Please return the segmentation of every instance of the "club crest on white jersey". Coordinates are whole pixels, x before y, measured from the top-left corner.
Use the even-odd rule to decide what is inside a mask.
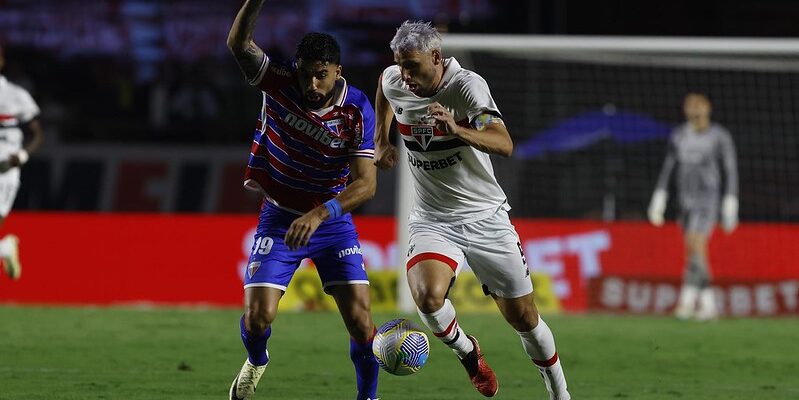
[[[434,136],[434,127],[430,125],[418,125],[416,126],[411,126],[411,135],[421,147],[426,151],[428,147]]]

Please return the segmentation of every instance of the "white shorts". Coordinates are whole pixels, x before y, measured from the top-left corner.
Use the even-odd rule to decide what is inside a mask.
[[[0,174],[0,217],[5,218],[9,213],[14,203],[18,189],[20,185],[20,177],[19,168],[14,168],[4,173]]]
[[[450,266],[457,276],[465,260],[483,285],[483,290],[502,298],[517,298],[531,293],[533,288],[529,270],[523,253],[518,235],[509,219],[507,211],[499,209],[492,217],[461,225],[450,225],[432,222],[412,221],[409,225],[409,248],[407,266],[408,270],[421,261],[430,259],[439,260]]]

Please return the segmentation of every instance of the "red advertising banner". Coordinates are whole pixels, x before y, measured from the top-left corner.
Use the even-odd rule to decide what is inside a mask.
[[[182,304],[228,306],[242,306],[243,292],[240,271],[244,270],[257,223],[257,216],[238,216],[153,214],[46,213],[14,212],[9,216],[0,234],[14,233],[20,238],[21,278],[15,282],[0,273],[0,302],[47,304],[93,304],[104,305],[126,303],[157,304]],[[366,223],[359,223],[361,235],[383,245],[394,241],[394,218],[369,218]],[[377,250],[378,255],[385,253],[382,248]]]
[[[21,279],[15,282],[0,274],[0,302],[44,304],[109,304],[132,303],[173,304],[205,304],[221,306],[240,306],[242,297],[241,276],[250,250],[257,216],[241,216],[152,214],[49,213],[13,212],[7,220],[0,234],[13,233],[20,237],[20,251],[23,268]],[[551,289],[559,300],[561,309],[579,311],[593,307],[608,309],[591,300],[590,281],[612,277],[676,285],[681,277],[684,260],[681,237],[675,224],[656,229],[645,223],[514,219],[528,262],[534,271],[550,277]],[[736,284],[748,287],[753,311],[759,302],[767,304],[770,291],[761,285],[773,285],[779,312],[790,312],[791,296],[787,282],[799,280],[799,225],[781,224],[743,224],[730,236],[717,231],[710,242],[710,259],[714,277],[730,285],[729,298],[743,299],[743,289],[732,289]],[[387,217],[355,217],[368,270],[392,270],[403,263],[396,250],[394,219]],[[658,312],[651,304],[646,312]]]
[[[681,284],[679,280],[669,279],[638,278],[618,276],[604,276],[590,280],[589,288],[590,300],[589,309],[594,310],[640,314],[671,314],[676,306]],[[731,316],[760,316],[799,315],[799,279],[788,279],[764,281],[746,280],[730,281],[726,279],[721,279],[714,282],[713,287],[719,314]]]
[[[589,304],[589,283],[592,279],[610,276],[658,281],[679,282],[682,277],[685,260],[681,234],[677,226],[671,223],[659,229],[642,222],[627,222],[605,223],[590,221],[555,221],[515,220],[514,224],[521,238],[529,263],[533,269],[548,274],[552,279],[555,292],[565,310],[585,310]],[[730,235],[715,230],[710,242],[709,259],[714,278],[720,282],[736,283],[773,283],[799,278],[799,232],[799,225],[781,224],[743,224]]]

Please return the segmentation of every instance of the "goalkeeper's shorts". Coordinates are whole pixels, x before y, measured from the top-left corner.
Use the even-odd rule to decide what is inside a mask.
[[[684,233],[692,233],[704,235],[706,236],[710,234],[718,220],[719,211],[717,207],[695,207],[681,210],[678,221]]]

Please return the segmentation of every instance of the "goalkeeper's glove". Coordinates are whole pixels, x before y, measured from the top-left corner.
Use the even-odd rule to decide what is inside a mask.
[[[736,227],[738,223],[738,216],[739,202],[737,196],[730,194],[726,194],[723,199],[721,206],[721,215],[722,229],[727,233],[731,233]]]
[[[653,194],[648,210],[648,217],[650,222],[655,226],[662,226],[664,222],[664,214],[666,207],[667,203],[668,195],[667,191],[662,189],[657,189]]]

